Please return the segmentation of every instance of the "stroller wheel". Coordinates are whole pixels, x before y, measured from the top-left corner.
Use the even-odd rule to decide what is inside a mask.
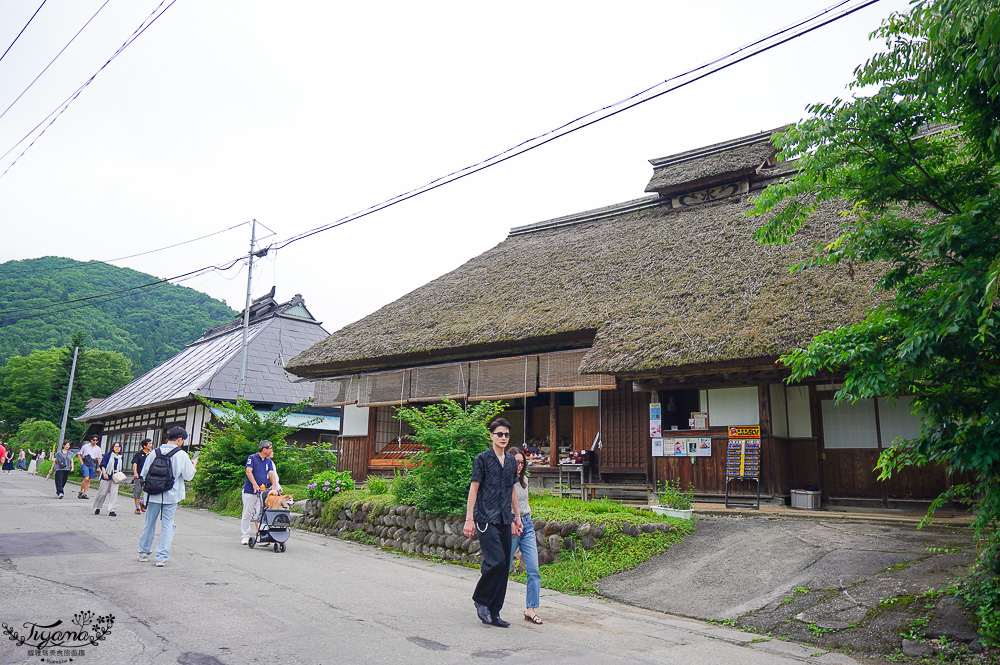
[[[280,550],[281,552],[285,552],[286,550],[286,543],[281,543],[280,546]]]
[[[275,553],[279,552],[279,545],[278,543],[274,543],[273,548]]]
[[[252,549],[255,545],[256,543],[255,539],[251,537],[248,541],[248,547]]]

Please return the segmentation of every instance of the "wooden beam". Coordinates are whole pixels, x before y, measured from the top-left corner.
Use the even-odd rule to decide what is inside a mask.
[[[550,449],[550,460],[554,461],[558,461],[558,393],[553,392],[549,394],[549,427]]]

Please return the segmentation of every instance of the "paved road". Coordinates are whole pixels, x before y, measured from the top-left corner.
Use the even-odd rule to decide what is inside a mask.
[[[536,627],[518,619],[506,630],[479,624],[470,599],[477,571],[408,557],[309,533],[294,532],[285,554],[239,546],[237,520],[194,509],[181,509],[171,559],[164,569],[135,561],[141,517],[132,514],[124,496],[118,518],[92,515],[91,502],[75,499],[75,489],[62,501],[52,498],[51,481],[16,473],[0,477],[0,621],[23,632],[25,623],[47,624],[61,618],[67,626],[75,613],[114,614],[114,624],[106,640],[73,657],[73,665],[131,663],[198,665],[257,663],[405,663],[412,665],[502,660],[509,663],[638,664],[648,663],[770,665],[790,663],[855,663],[844,655],[779,641],[752,643],[756,635],[605,601],[543,591],[541,614],[547,623]],[[43,662],[24,647],[4,639],[0,649],[0,665]],[[511,582],[507,619],[517,619],[525,587]],[[45,663],[69,662],[68,658],[50,657]]]

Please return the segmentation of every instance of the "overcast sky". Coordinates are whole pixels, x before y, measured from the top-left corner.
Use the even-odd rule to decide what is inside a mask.
[[[106,68],[0,180],[0,262],[51,255],[101,261],[180,242],[256,218],[283,239],[342,217],[482,159],[708,61],[834,4],[834,0],[591,2],[382,2],[178,0]],[[503,241],[509,228],[640,197],[652,171],[647,160],[775,127],[803,117],[805,105],[843,95],[854,68],[883,46],[867,36],[891,11],[906,11],[905,0],[886,0],[738,65],[463,180],[273,253],[255,265],[254,296],[276,284],[279,300],[298,293],[331,333]],[[160,0],[110,0],[70,47],[0,120],[0,153],[7,151],[97,71],[157,6]],[[17,97],[105,0],[49,0],[0,63],[0,113]],[[117,263],[164,278],[237,258],[249,249],[248,226],[183,247]],[[244,266],[182,282],[242,309],[247,275]],[[4,0],[0,5],[0,49],[7,49],[42,0]],[[0,160],[1,173],[25,150],[26,141]]]

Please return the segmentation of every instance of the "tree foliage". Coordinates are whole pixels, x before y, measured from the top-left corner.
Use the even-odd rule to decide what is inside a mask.
[[[0,419],[5,429],[12,430],[35,417],[56,423],[61,422],[73,356],[74,345],[79,345],[80,351],[78,356],[67,426],[67,438],[73,439],[83,435],[84,425],[71,419],[83,412],[89,399],[106,397],[133,380],[130,361],[120,353],[87,348],[82,331],[78,331],[64,347],[35,351],[26,357],[13,357],[0,371]]]
[[[20,449],[32,450],[36,453],[41,450],[45,450],[47,454],[57,449],[57,444],[59,436],[59,427],[53,423],[45,420],[37,420],[31,419],[20,426],[12,439]]]
[[[795,381],[823,370],[846,372],[845,384],[837,399],[855,400],[877,396],[914,395],[912,406],[922,423],[921,435],[886,450],[878,463],[884,479],[903,466],[943,463],[951,473],[972,478],[970,485],[956,490],[977,499],[976,529],[985,562],[1000,573],[1000,552],[996,529],[1000,512],[1000,387],[996,302],[1000,271],[1000,17],[994,3],[977,0],[917,1],[907,14],[893,14],[871,37],[886,40],[887,50],[856,69],[855,98],[808,107],[811,116],[777,137],[783,158],[799,160],[797,174],[767,189],[756,199],[753,214],[769,216],[756,235],[764,243],[782,243],[802,225],[819,202],[841,200],[847,209],[838,238],[818,248],[815,258],[798,268],[821,264],[845,264],[879,271],[884,299],[862,322],[820,335],[810,346],[784,357]]]
[[[461,513],[466,508],[473,458],[491,445],[487,423],[504,409],[504,403],[484,401],[466,408],[451,399],[442,403],[429,405],[421,409],[409,407],[400,408],[398,417],[411,425],[415,431],[414,438],[426,448],[414,458],[418,466],[410,472],[416,476],[414,504],[420,509],[429,512],[451,514]]]
[[[120,353],[129,359],[138,374],[144,373],[178,352],[201,335],[206,329],[232,321],[235,313],[224,303],[192,289],[167,283],[95,300],[93,304],[59,305],[44,309],[14,312],[101,294],[121,291],[157,281],[152,275],[95,261],[82,262],[56,256],[0,264],[0,312],[10,312],[0,315],[0,367],[12,356],[28,357],[32,352],[67,345],[74,330],[84,330],[92,348]]]
[[[198,471],[192,485],[199,495],[217,497],[226,492],[242,486],[246,476],[246,461],[249,456],[258,452],[258,443],[263,440],[272,441],[274,453],[273,459],[280,478],[287,481],[286,472],[295,475],[294,462],[286,453],[286,437],[299,429],[285,424],[287,415],[300,411],[308,402],[274,411],[259,412],[247,401],[239,400],[235,403],[217,403],[198,396],[205,405],[221,412],[218,423],[211,423],[207,426],[208,432],[199,454]]]

